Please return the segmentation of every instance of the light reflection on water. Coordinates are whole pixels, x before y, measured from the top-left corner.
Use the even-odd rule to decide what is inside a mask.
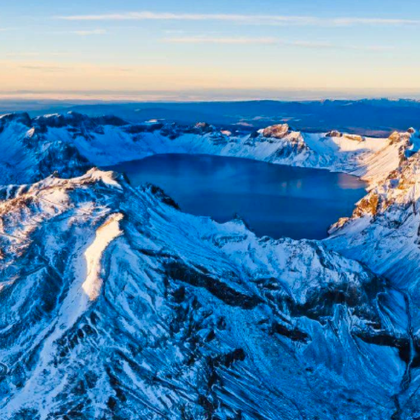
[[[342,173],[337,173],[338,179],[338,185],[343,189],[356,189],[356,190],[360,189],[360,186],[361,182],[359,178],[352,176],[347,175]]]
[[[303,238],[318,239],[326,237],[327,228],[341,217],[351,215],[355,203],[365,195],[365,184],[356,178],[345,174],[333,173],[323,170],[290,167],[243,159],[216,156],[172,154],[152,156],[143,160],[124,163],[111,168],[125,173],[134,185],[149,182],[159,186],[179,204],[182,210],[197,215],[211,216],[220,223],[230,220],[238,213],[257,234],[270,236],[276,238],[287,236],[298,239]]]

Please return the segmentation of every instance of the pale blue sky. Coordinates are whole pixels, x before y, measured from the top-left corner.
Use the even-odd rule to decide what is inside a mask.
[[[3,4],[0,17],[0,92],[2,96],[36,95],[70,97],[92,96],[100,98],[171,99],[224,97],[233,99],[242,97],[263,98],[296,92],[296,96],[419,96],[420,89],[420,2],[412,0],[356,0],[350,1],[314,0],[246,0],[180,1],[158,0],[151,1],[75,0],[69,2],[22,0]]]

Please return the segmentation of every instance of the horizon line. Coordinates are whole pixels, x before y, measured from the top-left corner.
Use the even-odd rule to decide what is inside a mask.
[[[70,101],[115,103],[119,102],[130,103],[151,102],[172,103],[195,102],[221,102],[276,101],[284,102],[297,101],[353,100],[373,99],[404,100],[420,101],[420,89],[401,89],[395,88],[381,89],[377,88],[363,89],[325,89],[315,88],[313,89],[279,89],[275,90],[261,89],[197,89],[172,91],[146,90],[121,90],[117,91],[109,90],[94,90],[90,91],[80,90],[65,91],[49,90],[36,91],[30,90],[20,90],[0,91],[0,101],[35,101],[33,100],[60,102]]]

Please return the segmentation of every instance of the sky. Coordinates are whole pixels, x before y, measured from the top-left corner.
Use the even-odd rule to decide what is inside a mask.
[[[104,99],[110,100],[181,100],[246,99],[311,99],[333,97],[420,97],[420,2],[416,0],[227,0],[198,1],[184,0],[75,0],[64,2],[48,0],[2,1],[0,15],[0,98]]]

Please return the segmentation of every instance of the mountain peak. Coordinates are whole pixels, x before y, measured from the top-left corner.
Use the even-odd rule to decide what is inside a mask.
[[[13,122],[22,124],[28,127],[32,127],[31,126],[32,121],[28,113],[24,112],[19,112],[21,113],[14,113],[2,115],[0,117],[0,126],[2,127]]]

